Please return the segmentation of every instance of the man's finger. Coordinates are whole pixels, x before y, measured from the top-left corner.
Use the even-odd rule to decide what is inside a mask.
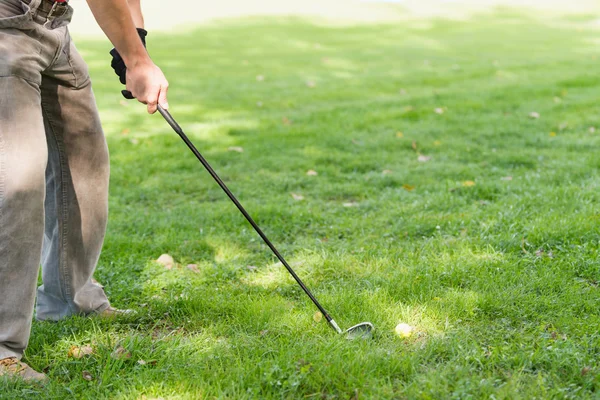
[[[147,104],[147,110],[149,114],[154,114],[157,110],[157,102],[150,102],[148,103]]]
[[[168,87],[168,83],[161,85],[159,97],[158,104],[160,104],[165,110],[169,108],[169,106],[167,98]]]
[[[153,114],[157,111],[157,107],[158,101],[157,102],[158,97],[158,93],[153,94],[155,95],[149,96],[148,97],[147,106],[148,112],[149,114]]]

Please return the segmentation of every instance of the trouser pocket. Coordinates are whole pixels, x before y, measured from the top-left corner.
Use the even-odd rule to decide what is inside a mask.
[[[30,27],[33,20],[33,14],[32,9],[38,5],[40,0],[32,0],[30,5],[20,0],[6,0],[4,1],[0,1],[0,29],[7,28],[15,28],[20,29]]]

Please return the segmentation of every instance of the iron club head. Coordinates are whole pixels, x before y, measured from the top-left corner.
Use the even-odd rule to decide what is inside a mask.
[[[346,339],[350,340],[361,339],[369,339],[372,337],[372,333],[374,326],[369,322],[363,322],[358,324],[351,327],[345,331]]]
[[[341,329],[333,319],[328,319],[328,321],[331,326],[337,333],[341,335],[345,335],[346,339],[350,340],[361,339],[368,339],[372,337],[372,331],[374,330],[374,326],[369,322],[363,322],[353,326],[345,331],[342,331]]]

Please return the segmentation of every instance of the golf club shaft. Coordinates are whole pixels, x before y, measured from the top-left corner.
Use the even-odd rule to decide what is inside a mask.
[[[206,160],[200,153],[185,134],[182,129],[167,110],[158,105],[158,111],[172,128],[182,139],[214,179],[233,202],[263,240],[292,276],[321,312],[332,327],[337,333],[342,333],[341,329],[318,301],[271,242],[233,194],[224,183]]]

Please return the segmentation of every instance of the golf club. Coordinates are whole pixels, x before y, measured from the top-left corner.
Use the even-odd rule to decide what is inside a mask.
[[[316,306],[326,319],[331,327],[339,334],[346,334],[346,338],[350,340],[360,338],[365,339],[371,337],[374,326],[369,322],[364,322],[353,326],[345,331],[342,330],[335,321],[314,296],[272,243],[221,179],[206,160],[200,153],[168,111],[158,105],[158,111],[172,128],[177,133],[231,200],[279,260],[293,277],[307,295]],[[124,97],[130,99],[134,98],[129,91],[122,91]]]

